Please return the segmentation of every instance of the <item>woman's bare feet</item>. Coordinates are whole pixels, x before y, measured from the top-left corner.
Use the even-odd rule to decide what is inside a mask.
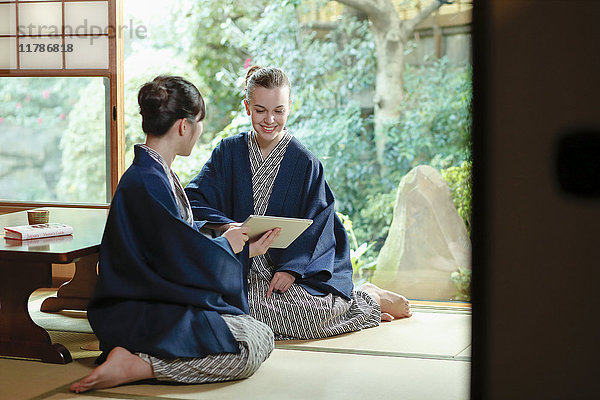
[[[382,321],[390,321],[393,319],[407,318],[412,316],[409,301],[404,296],[387,290],[382,289],[375,285],[370,283],[365,283],[360,288],[360,290],[365,292],[372,296],[377,301],[381,308],[381,317]]]
[[[154,378],[154,374],[151,365],[136,355],[121,347],[115,347],[110,352],[105,362],[93,370],[91,374],[82,380],[71,385],[70,390],[76,393],[80,393],[95,389],[107,388],[141,380]]]

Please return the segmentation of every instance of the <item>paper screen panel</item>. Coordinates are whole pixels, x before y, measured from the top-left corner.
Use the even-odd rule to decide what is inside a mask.
[[[81,34],[88,34],[95,35],[108,33],[108,2],[104,1],[98,1],[96,2],[73,2],[65,3],[65,33],[69,35],[71,29],[74,33]]]
[[[0,4],[0,35],[16,35],[16,8],[15,4]]]
[[[0,38],[0,69],[4,68],[7,69],[17,69],[17,57],[16,38]]]
[[[60,3],[54,2],[41,3],[19,4],[19,30],[21,35],[53,35],[62,34],[62,7]]]
[[[108,44],[108,36],[102,36],[90,37],[65,37],[65,47],[67,50],[72,49],[72,51],[65,52],[66,69],[107,69],[109,65]]]
[[[62,37],[21,37],[19,44],[22,49],[19,53],[20,55],[20,65],[21,69],[62,69]]]

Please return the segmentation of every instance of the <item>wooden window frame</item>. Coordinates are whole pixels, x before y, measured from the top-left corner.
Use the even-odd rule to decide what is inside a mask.
[[[65,63],[65,55],[63,51],[63,62],[62,69],[20,69],[20,58],[18,52],[18,42],[20,35],[2,35],[2,37],[17,37],[17,69],[0,69],[0,77],[100,77],[107,78],[109,82],[109,108],[107,112],[110,116],[108,139],[109,175],[107,179],[110,189],[109,197],[112,198],[125,167],[124,99],[124,56],[123,39],[120,28],[123,24],[123,0],[107,0],[108,6],[108,41],[109,63],[107,69],[67,69]],[[105,204],[78,204],[62,202],[0,201],[0,214],[4,213],[45,206],[64,207],[108,208],[108,198]],[[1,3],[5,4],[16,4],[16,17],[18,30],[18,18],[19,4],[35,4],[35,2],[25,2],[16,0],[12,3]],[[64,25],[64,17],[65,3],[83,1],[85,0],[64,0],[53,2],[62,4],[63,20]],[[63,28],[62,38],[64,44],[65,36]]]

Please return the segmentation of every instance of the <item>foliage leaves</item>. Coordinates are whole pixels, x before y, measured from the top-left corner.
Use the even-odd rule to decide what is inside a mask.
[[[336,28],[326,34],[318,33],[306,26],[303,16],[311,14],[308,2],[292,1],[275,1],[264,7],[257,18],[248,23],[264,3],[256,0],[250,8],[220,22],[220,52],[228,55],[229,61],[219,65],[219,83],[235,100],[217,105],[219,109],[230,110],[232,122],[216,135],[216,140],[249,128],[248,119],[241,105],[246,67],[250,64],[277,66],[285,70],[291,81],[293,102],[288,127],[323,163],[327,179],[336,197],[338,210],[354,221],[354,231],[359,242],[375,243],[364,257],[375,258],[385,239],[390,226],[397,184],[408,171],[419,164],[429,164],[439,169],[457,165],[470,158],[470,130],[471,68],[451,64],[447,59],[441,59],[424,66],[405,66],[405,98],[400,119],[389,124],[385,160],[386,174],[382,175],[376,162],[371,101],[376,73],[376,60],[374,44],[368,21],[362,21],[347,15],[337,21]],[[217,40],[199,36],[200,28],[194,39],[214,44]],[[204,17],[215,16],[216,11],[204,10]],[[216,69],[211,67],[198,73],[203,74]],[[191,157],[205,157],[198,153]],[[209,0],[207,8],[214,6]],[[226,12],[226,6],[218,12]],[[212,51],[210,47],[203,54]],[[189,160],[198,165],[202,163]]]
[[[0,138],[2,145],[0,152],[0,197],[11,200],[48,201],[67,200],[62,191],[56,187],[61,175],[61,167],[62,153],[59,145],[62,136],[70,121],[76,114],[73,107],[80,98],[80,90],[89,83],[90,78],[44,78],[6,77],[0,79]]]
[[[353,222],[352,233],[356,239],[355,252],[361,251],[361,265],[371,265],[386,238],[391,220],[397,185],[409,170],[420,164],[429,164],[441,171],[450,184],[458,210],[469,227],[470,189],[471,71],[469,67],[453,64],[444,59],[420,66],[407,65],[404,74],[405,94],[400,118],[387,126],[383,174],[377,163],[373,131],[372,102],[376,73],[376,55],[369,22],[345,14],[337,20],[333,30],[326,32],[310,29],[306,15],[326,1],[309,2],[296,0],[247,0],[242,3],[234,0],[206,0],[201,2],[175,1],[173,12],[146,42],[142,48],[134,43],[127,48],[125,95],[126,164],[131,163],[133,143],[144,141],[136,98],[137,90],[146,81],[161,73],[184,75],[198,86],[209,107],[200,142],[190,157],[176,159],[173,167],[180,175],[184,184],[197,173],[220,138],[248,129],[250,123],[241,105],[246,68],[252,64],[277,66],[285,70],[291,79],[293,104],[288,124],[290,129],[323,163],[327,179],[336,197],[337,210]],[[60,101],[51,115],[61,111],[67,115],[66,121],[56,121],[57,128],[64,130],[61,147],[68,156],[63,158],[61,184],[74,201],[105,189],[104,170],[95,159],[104,154],[104,132],[90,126],[104,118],[104,103],[90,98],[96,95],[81,85],[76,91],[83,90],[78,105],[60,98],[62,91],[58,88],[51,89]],[[15,113],[16,102],[25,98],[25,88],[13,87],[9,90],[0,86],[0,115],[5,117],[4,124],[36,124],[29,119],[20,121]],[[29,88],[32,94],[42,88]],[[361,248],[358,243],[369,243]]]
[[[464,220],[467,230],[470,234],[471,222],[471,207],[472,191],[471,187],[472,171],[472,162],[468,161],[465,161],[458,166],[454,166],[440,171],[443,178],[448,182],[451,192],[454,204],[459,214]]]

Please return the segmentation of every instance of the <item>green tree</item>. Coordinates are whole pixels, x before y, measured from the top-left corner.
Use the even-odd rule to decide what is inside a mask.
[[[231,122],[236,112],[240,109],[243,82],[240,72],[245,65],[252,61],[250,51],[240,42],[240,37],[262,19],[265,9],[270,2],[266,0],[247,0],[241,3],[236,0],[205,0],[201,2],[191,2],[179,1],[173,16],[179,19],[172,26],[182,29],[176,37],[182,54],[186,54],[194,68],[206,84],[203,94],[206,98],[209,109],[205,126],[205,133],[199,141],[206,143],[210,141]],[[181,24],[181,16],[185,17]]]
[[[102,80],[95,79],[82,89],[79,94],[80,100],[72,106],[72,118],[70,118],[68,126],[61,138],[60,147],[62,154],[62,173],[60,177],[58,186],[61,188],[63,200],[71,202],[86,202],[103,203],[107,201],[107,167],[106,124],[105,87]]]
[[[439,169],[458,164],[469,158],[470,113],[470,72],[468,68],[452,65],[444,59],[422,67],[406,66],[402,80],[404,94],[403,111],[394,123],[387,125],[384,157],[385,173],[380,174],[373,117],[368,107],[361,106],[361,100],[373,93],[376,82],[376,49],[369,21],[346,15],[333,25],[333,30],[319,36],[305,18],[313,8],[326,2],[281,1],[270,3],[246,30],[219,20],[212,21],[212,26],[221,26],[222,45],[252,60],[253,64],[278,66],[286,71],[292,83],[292,110],[288,124],[293,133],[323,161],[327,178],[337,198],[338,210],[352,218],[357,239],[361,242],[376,242],[369,254],[373,257],[384,242],[390,224],[397,183],[413,167],[422,163],[431,164]],[[231,123],[218,134],[215,140],[249,128],[249,122],[241,105],[243,82],[246,69],[241,65],[231,64],[226,74],[232,102]],[[198,159],[206,156],[198,153],[190,158],[198,167],[203,164]]]
[[[77,103],[73,105],[72,117],[61,139],[61,147],[63,151],[62,166],[62,173],[59,186],[64,190],[69,201],[87,201],[102,202],[106,201],[105,193],[106,183],[106,145],[105,141],[106,133],[104,121],[106,108],[103,94],[104,90],[101,83],[94,81],[82,90]],[[188,61],[171,49],[138,48],[130,54],[125,63],[126,76],[125,87],[125,114],[126,166],[133,162],[133,144],[144,142],[145,136],[141,129],[141,118],[137,101],[137,94],[141,86],[146,82],[161,74],[171,74],[184,76],[198,86],[201,92],[206,85]],[[149,60],[169,60],[168,64],[147,62]]]
[[[433,0],[424,6],[413,18],[406,20],[401,18],[392,0],[335,0],[341,3],[354,8],[368,17],[376,50],[377,63],[375,95],[373,100],[375,105],[374,120],[374,130],[377,153],[377,161],[381,168],[381,172],[385,174],[386,166],[384,159],[386,147],[387,131],[389,127],[395,125],[403,110],[404,92],[404,73],[405,63],[404,58],[406,47],[418,24],[439,8],[445,3],[452,2],[445,0]]]
[[[292,130],[323,162],[328,180],[338,200],[338,209],[352,218],[356,235],[361,242],[377,242],[373,249],[378,250],[385,239],[391,219],[397,184],[410,169],[420,164],[431,164],[439,169],[458,164],[469,158],[470,116],[470,68],[452,65],[445,59],[420,67],[407,66],[404,70],[403,83],[404,96],[403,111],[393,124],[387,125],[385,150],[383,161],[386,173],[380,174],[373,117],[357,101],[375,87],[376,56],[372,34],[368,21],[349,16],[342,18],[327,35],[319,37],[302,22],[301,16],[307,14],[309,10],[304,2],[278,2],[268,7],[259,21],[236,42],[244,44],[252,58],[259,64],[281,66],[288,74],[292,82],[293,110],[288,123]],[[277,47],[268,45],[277,37]],[[239,118],[243,118],[243,111],[239,111]]]
[[[0,79],[0,140],[2,144],[0,151],[0,197],[15,200],[50,201],[63,200],[61,188],[57,186],[60,175],[61,152],[58,145],[65,130],[73,114],[72,106],[78,99],[79,90],[88,83],[87,78],[62,78],[6,77]]]

